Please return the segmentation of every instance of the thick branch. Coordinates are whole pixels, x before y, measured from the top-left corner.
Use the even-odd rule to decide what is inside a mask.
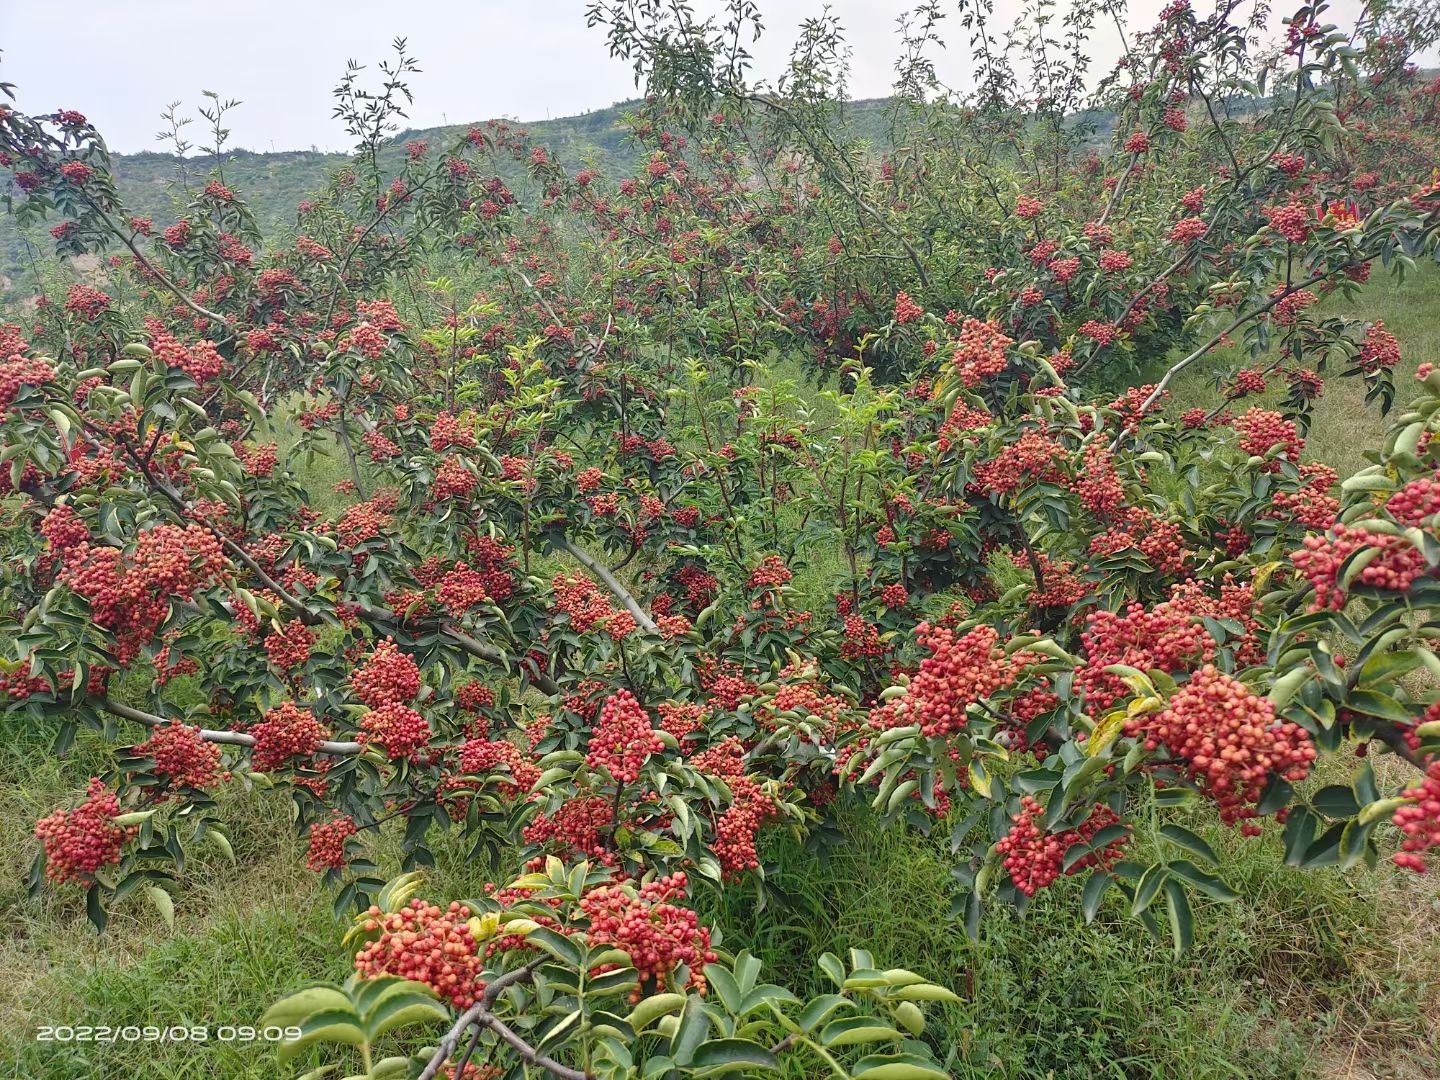
[[[603,563],[565,538],[557,536],[553,541],[555,547],[568,553],[599,578],[642,627],[651,632],[658,632],[658,626],[636,600]]]
[[[101,709],[116,716],[153,728],[170,723],[167,719],[132,707],[106,697],[97,697],[92,699]],[[252,748],[256,742],[254,736],[241,732],[225,730],[200,729],[201,738],[206,742]],[[358,742],[324,741],[317,747],[316,752],[334,756],[352,756],[360,754],[364,749]]]

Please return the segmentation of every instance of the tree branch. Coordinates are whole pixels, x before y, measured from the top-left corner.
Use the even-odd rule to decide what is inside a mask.
[[[91,699],[101,710],[153,729],[171,723],[169,719],[134,708],[104,696]],[[207,742],[251,748],[257,743],[254,736],[241,732],[201,728],[200,732],[202,739]],[[316,752],[333,756],[354,756],[362,753],[364,748],[358,742],[324,741],[316,748]]]
[[[1218,332],[1191,353],[1170,367],[1139,407],[1138,414],[1143,415],[1158,401],[1178,374],[1211,351],[1231,332],[1265,314],[1289,296],[1331,276],[1332,270],[1322,269],[1304,280],[1289,286],[1274,295],[1258,308],[1237,318],[1223,330]],[[1127,431],[1123,428],[1111,445],[1111,451],[1116,452],[1124,439]],[[1378,256],[1373,255],[1359,261],[1366,264]]]
[[[530,981],[534,971],[548,957],[532,961],[523,967],[504,974],[488,985],[480,1001],[460,1016],[446,1035],[442,1037],[436,1050],[420,1075],[419,1080],[433,1080],[454,1054],[465,1031],[473,1026],[488,1028],[502,1041],[509,1045],[526,1064],[543,1069],[562,1080],[590,1080],[590,1074],[562,1064],[536,1050],[490,1010],[503,991],[511,986]]]
[[[651,632],[658,632],[658,626],[638,602],[601,561],[563,537],[554,537],[551,542],[559,550],[565,551],[598,577],[642,627]]]

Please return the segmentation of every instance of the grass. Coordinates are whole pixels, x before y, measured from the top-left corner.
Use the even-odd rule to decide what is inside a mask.
[[[772,870],[763,906],[753,891],[706,899],[704,913],[734,949],[746,945],[767,963],[767,977],[805,991],[825,990],[814,964],[819,954],[863,943],[884,964],[911,968],[960,992],[964,1003],[935,1012],[927,1035],[956,1077],[1380,1077],[1421,1080],[1440,1072],[1440,894],[1432,881],[1392,869],[1302,872],[1282,867],[1274,844],[1245,840],[1197,815],[1192,824],[1220,851],[1240,902],[1198,905],[1196,948],[1180,962],[1109,901],[1093,927],[1082,924],[1077,881],[1065,879],[1034,902],[1023,919],[1001,909],[988,912],[977,944],[948,922],[950,865],[943,840],[878,829],[862,808],[849,807],[838,816],[840,843],[821,854],[787,836],[768,836],[763,853]],[[328,894],[305,869],[285,798],[280,794],[230,789],[218,809],[236,850],[234,868],[213,852],[195,851],[176,896],[176,925],[172,932],[137,893],[119,904],[104,938],[94,936],[74,890],[49,890],[34,900],[24,895],[36,818],[73,798],[106,760],[99,737],[83,736],[65,759],[49,754],[47,731],[7,731],[0,743],[0,905],[9,931],[0,942],[0,1074],[36,1078],[252,1078],[294,1075],[319,1062],[317,1054],[284,1071],[262,1043],[120,1043],[104,1046],[36,1042],[39,1024],[190,1025],[255,1024],[272,1000],[314,978],[342,978],[347,968]],[[1398,287],[1379,279],[1365,290],[1360,310],[1384,321],[1402,342],[1401,389],[1421,361],[1440,362],[1440,340],[1432,332],[1440,302],[1440,272],[1430,268]],[[1357,388],[1333,381],[1318,406],[1307,453],[1349,474],[1386,425]],[[456,844],[440,843],[429,891],[437,897],[475,895],[489,875]],[[344,463],[334,458],[307,471],[319,503],[332,510]],[[1217,400],[1205,371],[1182,377],[1174,395],[1182,406]],[[376,846],[387,872],[395,868],[392,836]],[[820,1076],[813,1063],[796,1063],[792,1076]]]
[[[1333,300],[1326,305],[1327,312],[1382,321],[1400,342],[1402,359],[1395,371],[1396,408],[1402,408],[1411,397],[1410,382],[1421,363],[1440,364],[1440,334],[1436,333],[1440,304],[1440,268],[1426,263],[1400,283],[1377,268],[1374,278],[1355,301]],[[1357,379],[1341,380],[1332,368],[1320,400],[1315,405],[1312,427],[1307,438],[1306,457],[1331,465],[1344,478],[1369,465],[1364,452],[1379,445],[1389,423],[1375,404],[1366,405],[1363,384]],[[1191,406],[1213,408],[1221,399],[1215,384],[1216,373],[1250,365],[1236,349],[1221,349],[1178,376],[1172,387],[1172,414]],[[1245,399],[1241,409],[1283,396],[1276,390],[1262,399]],[[1159,376],[1158,369],[1148,381]]]
[[[1178,963],[1110,900],[1094,927],[1085,926],[1079,912],[1080,880],[1065,879],[1035,901],[1022,919],[1002,908],[988,912],[977,944],[936,917],[948,909],[949,861],[942,842],[877,829],[867,815],[853,810],[840,816],[841,843],[824,863],[791,840],[773,840],[766,852],[783,899],[757,911],[751,895],[729,896],[716,912],[720,926],[737,930],[760,957],[812,993],[826,989],[813,967],[814,957],[862,941],[885,963],[909,967],[949,985],[966,999],[931,1026],[930,1039],[960,1077],[1129,1076],[1203,1077],[1320,1075],[1327,1059],[1353,1052],[1388,1077],[1434,1076],[1440,957],[1415,914],[1440,909],[1432,890],[1387,867],[1350,875],[1296,872],[1280,866],[1275,849],[1206,825],[1203,810],[1192,823],[1223,853],[1229,878],[1245,898],[1233,906],[1208,904],[1199,910],[1196,948]]]

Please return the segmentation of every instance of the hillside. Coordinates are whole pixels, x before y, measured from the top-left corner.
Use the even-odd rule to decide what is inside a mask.
[[[347,153],[307,151],[258,152],[238,148],[223,158],[225,182],[247,200],[265,237],[275,235],[292,221],[298,202],[324,184],[327,174],[349,160]],[[621,120],[634,102],[622,102],[583,114],[517,125],[551,150],[553,156],[577,168],[585,164],[613,174],[632,168],[636,154]],[[184,185],[209,174],[216,164],[212,155],[195,155],[183,159],[168,153],[113,154],[114,173],[123,197],[135,212],[152,217],[159,228],[176,220],[175,202],[184,197]],[[23,234],[8,215],[0,215],[0,303],[28,296],[35,290],[35,272],[31,262],[43,263],[51,247],[44,227],[33,227]],[[870,99],[848,103],[846,122],[853,132],[877,144],[884,143],[884,113],[890,99]],[[438,148],[459,140],[474,123],[402,130],[389,143],[398,157],[406,141],[423,140]]]
[[[239,149],[225,155],[223,166],[227,183],[246,199],[266,237],[285,227],[292,219],[298,202],[324,184],[327,174],[348,160],[348,154],[307,151],[257,152]],[[207,175],[216,165],[213,156],[197,155],[182,159],[171,153],[113,154],[114,173],[124,199],[138,213],[151,216],[160,227],[174,223],[177,196],[183,199],[185,182]],[[609,167],[626,163],[625,135],[618,125],[627,105],[621,103],[577,116],[525,125],[566,160],[586,161]],[[33,228],[23,235],[9,216],[0,216],[0,298],[27,294],[35,283],[26,241],[34,246],[34,258],[41,259],[50,248],[43,228]],[[471,125],[401,131],[392,141],[398,154],[405,141],[422,138],[438,146],[460,137]]]

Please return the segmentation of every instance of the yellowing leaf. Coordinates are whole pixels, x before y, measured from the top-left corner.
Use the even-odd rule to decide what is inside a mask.
[[[1084,744],[1086,755],[1093,757],[1102,753],[1122,734],[1127,717],[1126,710],[1117,709],[1107,714],[1090,734]]]

